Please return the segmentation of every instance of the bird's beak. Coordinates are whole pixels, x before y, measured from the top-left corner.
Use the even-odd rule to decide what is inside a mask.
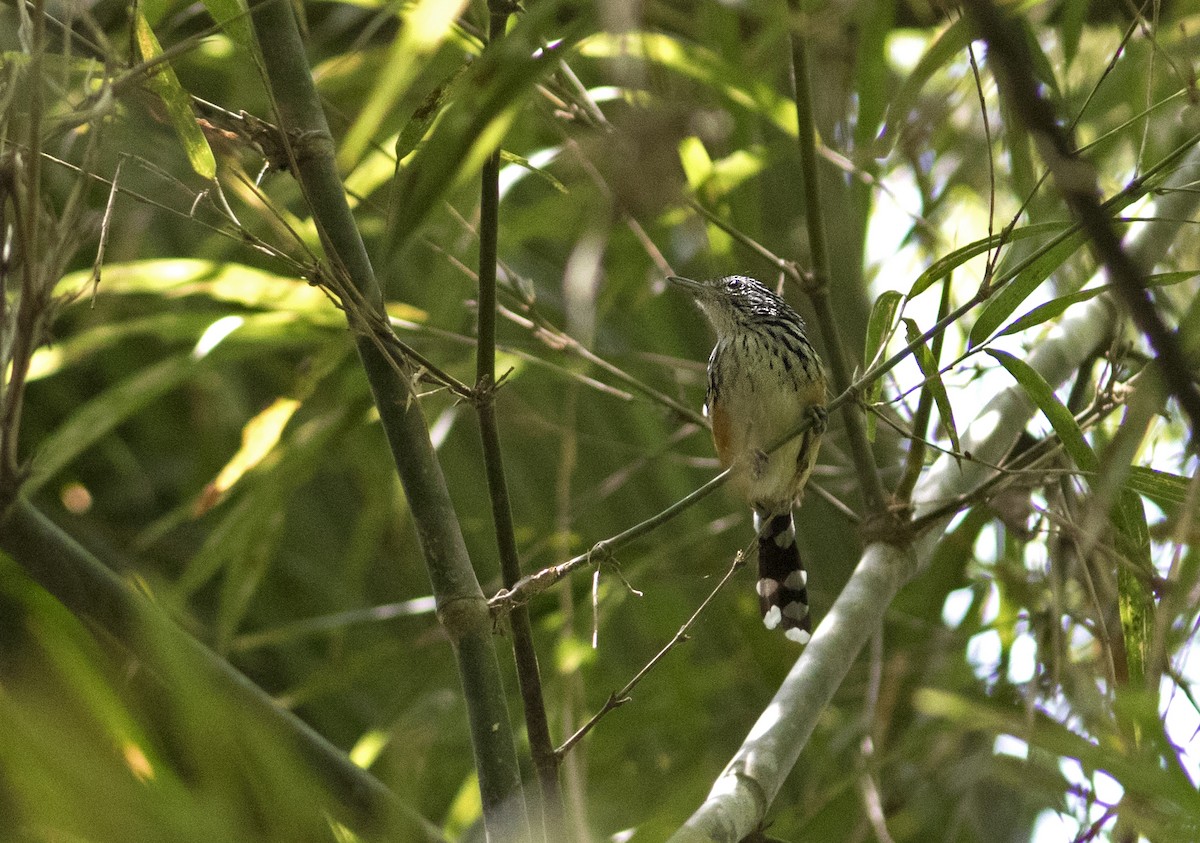
[[[700,295],[705,291],[706,287],[703,283],[690,279],[677,276],[668,276],[667,281],[678,288],[694,296]]]

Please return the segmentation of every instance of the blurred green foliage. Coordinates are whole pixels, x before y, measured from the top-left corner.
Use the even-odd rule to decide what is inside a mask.
[[[228,4],[163,2],[132,19],[124,5],[104,2],[48,19],[41,79],[27,76],[29,23],[15,5],[0,7],[5,156],[19,152],[31,85],[45,100],[44,201],[59,208],[86,168],[87,229],[57,290],[70,296],[33,364],[21,422],[34,503],[117,573],[453,837],[478,820],[470,745],[450,647],[429,607],[394,608],[429,594],[419,547],[343,316],[315,285],[320,242],[296,184],[285,172],[259,173],[271,154],[253,120],[274,121],[256,63]],[[527,3],[498,50],[482,50],[487,8],[477,0],[427,33],[433,3],[315,2],[303,5],[311,61],[339,146],[339,161],[401,338],[458,380],[472,382],[479,165],[494,142],[503,145],[499,412],[517,534],[527,572],[561,561],[655,514],[709,479],[717,469],[705,431],[531,327],[533,313],[648,387],[699,407],[710,340],[703,320],[662,284],[668,270],[700,277],[738,271],[781,282],[776,268],[690,209],[691,198],[779,256],[807,265],[783,2]],[[1140,583],[1160,611],[1149,627],[1150,685],[1129,688],[1120,645],[1119,542],[1102,518],[1099,540],[1082,541],[1089,485],[1069,477],[1067,456],[960,508],[927,573],[903,592],[886,619],[880,647],[858,658],[771,812],[770,835],[793,840],[874,840],[861,787],[875,781],[892,840],[1023,841],[1047,808],[1087,826],[1105,815],[1095,770],[1119,780],[1134,827],[1161,841],[1197,825],[1194,810],[1195,743],[1165,712],[1194,724],[1195,492],[1182,423],[1157,415],[1117,474],[1122,513],[1148,499]],[[922,331],[935,322],[934,286],[957,305],[974,295],[997,242],[996,276],[1021,269],[1008,293],[950,327],[941,357],[943,395],[961,426],[1006,377],[982,351],[1009,333],[1008,354],[1038,342],[1096,267],[1078,238],[1063,238],[1068,214],[1041,177],[1033,140],[1012,124],[966,24],[923,3],[811,4],[802,24],[812,47],[837,311],[845,347],[863,349],[874,299],[887,295],[867,350],[902,348],[901,315]],[[0,838],[7,840],[349,840],[302,759],[274,734],[245,721],[174,652],[163,652],[170,674],[148,677],[117,643],[73,617],[0,556]],[[597,839],[662,840],[694,810],[796,657],[790,643],[761,629],[749,572],[739,574],[691,633],[571,755],[564,773],[572,824]],[[745,507],[721,491],[617,554],[620,573],[578,574],[530,604],[553,734],[561,741],[672,637],[753,535]],[[1193,69],[1200,5],[1179,0],[1139,23],[1080,0],[1026,4],[1039,75],[1112,195],[1199,129]],[[799,526],[818,620],[837,595],[861,549],[850,511],[861,505],[842,430],[833,427],[814,481],[840,508],[810,490]],[[479,578],[490,595],[501,587],[473,408],[431,385],[421,398]],[[1106,412],[1070,429],[1099,387],[1120,393],[1146,360],[1130,335],[1078,375],[1078,393],[1044,401],[1077,453],[1106,454],[1120,421]],[[910,359],[873,394],[879,460],[890,487],[900,472],[920,371]],[[1192,303],[1199,240],[1187,225],[1160,270],[1172,273],[1156,300],[1173,321]],[[150,25],[174,76],[132,72],[131,35]],[[198,126],[216,158],[216,180],[197,175]],[[995,749],[1003,734],[1026,741],[1026,760]],[[1154,209],[1131,194],[1121,213],[1149,217]],[[181,142],[180,95],[198,115]],[[92,265],[102,233],[106,255],[93,292]],[[122,167],[111,215],[104,210],[118,161]],[[928,437],[952,448],[946,421]],[[1021,210],[1017,235],[994,236]]]

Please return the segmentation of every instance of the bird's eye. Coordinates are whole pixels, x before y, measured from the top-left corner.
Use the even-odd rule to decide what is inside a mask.
[[[729,289],[734,291],[739,290],[742,286],[740,279],[733,278],[728,283]]]

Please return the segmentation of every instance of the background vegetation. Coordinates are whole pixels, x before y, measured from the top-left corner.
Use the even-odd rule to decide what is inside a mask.
[[[0,6],[0,372],[0,838],[7,840],[454,840],[493,839],[627,840],[771,838],[856,841],[1181,840],[1199,837],[1195,632],[1200,594],[1192,433],[1196,419],[1198,45],[1200,5],[1187,0],[1116,3],[1058,0],[949,8],[921,2],[569,2],[264,2],[250,17],[236,0],[69,3],[18,0]],[[827,360],[845,356],[822,458],[798,521],[819,633],[804,654],[760,625],[749,571],[730,567],[753,538],[748,508],[721,489],[700,407],[710,335],[700,315],[663,278],[740,272],[779,286],[804,314]],[[569,564],[494,600],[523,573]]]

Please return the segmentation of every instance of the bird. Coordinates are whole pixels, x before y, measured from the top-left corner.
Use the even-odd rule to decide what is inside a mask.
[[[803,645],[810,640],[812,627],[807,588],[807,574],[798,552],[793,508],[798,505],[817,458],[820,442],[826,427],[827,378],[822,361],[807,336],[805,322],[781,297],[751,276],[731,275],[704,282],[671,275],[667,281],[691,296],[713,326],[717,338],[708,362],[708,382],[704,406],[720,465],[729,470],[729,486],[752,506],[757,537],[758,575],[756,586],[763,622],[768,629],[780,628],[788,639]],[[772,451],[789,433],[798,429],[806,418],[811,418],[809,429]]]

